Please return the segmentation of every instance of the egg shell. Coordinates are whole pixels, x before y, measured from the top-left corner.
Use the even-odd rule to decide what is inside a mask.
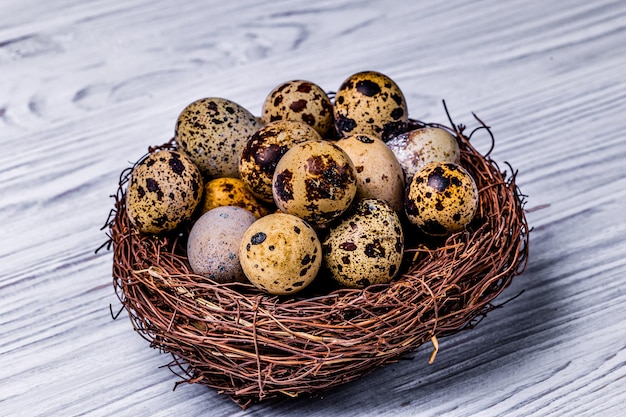
[[[244,208],[253,214],[257,218],[269,214],[271,210],[270,206],[261,202],[247,189],[245,184],[241,179],[237,178],[224,177],[214,179],[207,182],[204,187],[204,191],[202,211],[204,213],[217,207],[226,206],[234,206]]]
[[[408,220],[429,235],[442,236],[463,230],[473,218],[478,208],[479,196],[476,184],[470,173],[460,165],[448,162],[433,162],[428,164],[415,174],[410,184],[405,201],[405,210]]]
[[[190,219],[202,199],[203,181],[202,175],[196,165],[185,155],[175,151],[161,150],[150,154],[136,165],[133,169],[130,177],[126,193],[126,210],[131,222],[140,232],[156,234],[174,229],[183,222]]]
[[[395,155],[382,140],[371,136],[358,134],[346,137],[335,142],[350,158],[354,164],[357,181],[357,191],[355,199],[376,198],[385,200],[398,212],[403,211],[405,182],[403,169]]]
[[[348,215],[342,218],[341,222],[331,227],[323,243],[323,258],[325,267],[330,271],[333,278],[343,285],[352,288],[362,288],[375,284],[382,284],[390,282],[397,274],[400,268],[404,251],[404,235],[399,217],[393,208],[384,200],[372,199],[365,199],[358,202]]]
[[[243,270],[250,282],[261,290],[271,294],[282,295],[293,294],[307,287],[316,277],[322,262],[321,244],[314,229],[303,220],[293,215],[282,213],[274,213],[261,218],[251,225],[245,233],[240,246],[240,259]]]
[[[404,170],[408,182],[417,171],[430,162],[450,162],[460,164],[460,149],[457,141],[454,136],[444,129],[435,127],[425,127],[400,134],[387,142],[387,146],[391,149],[400,163]]]
[[[351,75],[341,85],[336,94],[334,102],[334,119],[337,132],[341,137],[352,134],[364,134],[374,136],[386,141],[404,131],[408,118],[408,112],[405,98],[399,86],[390,78],[386,75],[375,71],[365,71]]]
[[[356,194],[357,189],[356,176],[354,166],[348,155],[333,142],[323,141],[308,141],[293,146],[280,160],[276,168],[273,179],[273,194],[274,200],[279,210],[299,217],[310,223],[315,227],[322,227],[340,216],[344,211],[348,209]]]
[[[181,151],[188,155],[200,169],[203,174],[211,178],[224,177],[238,177],[239,173],[238,169],[239,157],[244,146],[251,135],[261,126],[256,117],[243,107],[236,103],[222,98],[204,98],[195,101],[190,104],[182,111],[177,120],[175,130],[176,140]]]
[[[267,97],[262,108],[262,118],[265,123],[268,123],[279,120],[289,120],[303,122],[312,127],[322,136],[326,135],[333,123],[333,112],[332,103],[328,96],[322,88],[312,82],[304,80],[292,80],[281,84],[274,88]]]
[[[239,176],[245,183],[248,189],[259,199],[266,202],[272,202],[272,180],[275,169],[282,156],[294,145],[308,140],[322,140],[317,131],[305,123],[287,120],[281,120],[266,124],[252,135],[243,148],[239,162]]]
[[[198,274],[220,283],[245,281],[245,276],[239,260],[239,251],[242,239],[246,230],[256,221],[256,217],[251,213],[243,208],[230,206],[222,206],[211,210],[203,214],[194,224],[189,234],[187,244],[187,254],[190,265],[194,273]]]

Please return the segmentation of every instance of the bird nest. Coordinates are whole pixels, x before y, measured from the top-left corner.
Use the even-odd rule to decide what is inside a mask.
[[[173,355],[169,367],[186,382],[203,384],[227,395],[243,407],[262,400],[284,396],[312,395],[358,378],[396,360],[425,343],[433,342],[432,361],[438,348],[437,338],[472,328],[496,306],[493,301],[527,265],[529,230],[524,211],[524,198],[515,183],[516,174],[510,166],[504,171],[490,158],[494,138],[490,128],[474,115],[480,125],[466,136],[463,125],[455,125],[449,117],[450,126],[410,120],[407,129],[429,126],[443,127],[455,135],[461,148],[461,164],[474,176],[479,192],[479,209],[473,221],[465,230],[440,239],[426,238],[413,229],[407,233],[402,271],[390,284],[370,286],[362,290],[340,288],[322,276],[301,293],[288,297],[266,295],[247,283],[220,284],[194,274],[186,257],[186,240],[190,225],[159,237],[139,233],[131,224],[125,210],[125,189],[132,167],[122,173],[115,198],[115,206],[105,227],[109,229],[109,247],[113,246],[113,285],[123,307],[128,313],[134,328],[153,347]],[[492,146],[486,154],[480,154],[469,141],[477,131],[488,132]],[[151,150],[176,147],[175,140]]]

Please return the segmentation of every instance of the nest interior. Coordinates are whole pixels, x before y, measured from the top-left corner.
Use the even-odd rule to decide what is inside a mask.
[[[243,407],[273,397],[315,394],[358,378],[430,341],[436,346],[437,338],[471,328],[495,306],[492,302],[526,266],[529,231],[524,212],[524,198],[515,183],[515,173],[509,165],[509,172],[503,171],[490,157],[491,150],[482,156],[469,141],[476,131],[486,131],[493,141],[491,129],[475,116],[480,124],[469,136],[464,134],[465,127],[449,121],[452,127],[410,120],[406,130],[427,126],[443,127],[455,135],[461,148],[461,164],[473,175],[479,190],[479,211],[467,229],[442,239],[426,239],[416,232],[406,241],[403,270],[392,283],[358,290],[327,286],[323,278],[306,291],[289,298],[267,295],[246,284],[219,284],[193,274],[186,258],[186,229],[161,236],[142,235],[133,228],[126,214],[124,195],[131,167],[122,172],[111,215],[107,225],[113,251],[113,282],[115,290],[136,331],[154,347],[173,355],[169,367],[185,382],[205,384],[228,396]],[[171,140],[165,147],[176,146]]]

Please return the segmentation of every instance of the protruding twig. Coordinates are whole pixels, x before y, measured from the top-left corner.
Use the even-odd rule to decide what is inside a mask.
[[[428,362],[430,364],[432,364],[434,361],[439,349],[439,345],[437,337],[433,335],[431,338],[431,341],[433,345],[433,349],[430,355]]]
[[[126,307],[122,306],[117,313],[114,313],[112,309],[112,304],[109,304],[110,314],[113,320],[116,320],[119,316],[124,310],[124,309]]]

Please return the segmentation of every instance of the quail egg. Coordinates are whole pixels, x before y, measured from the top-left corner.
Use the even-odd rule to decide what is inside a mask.
[[[315,129],[305,123],[287,120],[281,120],[267,124],[252,135],[243,148],[239,163],[239,175],[251,192],[259,199],[266,202],[272,202],[272,178],[277,164],[282,157],[293,145],[309,140],[321,140],[320,136]]]
[[[434,127],[426,127],[417,129],[398,135],[387,142],[387,146],[391,149],[402,166],[408,180],[420,169],[428,163],[437,161],[444,162],[460,163],[460,150],[456,138],[445,129]]]
[[[314,128],[321,136],[326,135],[333,122],[333,111],[332,104],[329,98],[322,88],[311,82],[303,80],[293,80],[281,84],[273,89],[265,100],[262,110],[262,119],[266,124],[278,120],[290,120],[303,122]]]
[[[230,206],[221,206],[206,212],[195,222],[188,236],[187,253],[189,263],[194,273],[201,275],[220,283],[246,281],[239,259],[239,249],[244,234],[256,219],[254,215],[243,208]]]
[[[140,232],[156,234],[174,229],[182,222],[190,219],[201,200],[203,187],[203,181],[200,171],[190,159],[179,152],[167,150],[162,150],[150,154],[133,168],[126,192],[126,209],[131,222]]]
[[[274,172],[272,190],[275,203],[282,212],[295,215],[309,222],[312,226],[320,228],[337,218],[350,206],[356,194],[357,189],[356,176],[354,166],[348,155],[340,148],[332,142],[321,141],[308,141],[294,145],[279,161]]]
[[[245,233],[240,246],[240,261],[244,272],[251,283],[261,290],[271,294],[281,295],[292,294],[305,288],[314,280],[320,268],[322,262],[321,245],[316,233],[305,221],[293,215],[282,213],[272,213],[258,220],[249,227]]]
[[[468,223],[472,220],[478,208],[479,196],[476,184],[470,173],[460,165],[448,162],[433,162],[426,165],[413,176],[405,200],[405,210],[408,220],[429,235],[440,236],[463,230]]]
[[[373,71],[364,71],[352,75],[343,82],[336,94],[334,104],[334,117],[336,129],[340,136],[360,133],[374,136],[386,141],[405,130],[408,117],[408,111],[404,95],[396,83],[389,77],[381,73]]]
[[[269,206],[257,200],[253,194],[247,189],[244,182],[238,178],[223,177],[211,180],[206,183],[204,187],[204,191],[202,211],[203,213],[220,206],[234,206],[244,208],[253,214],[258,218],[268,214],[271,210]]]
[[[403,207],[405,183],[403,170],[395,155],[382,140],[371,136],[360,134],[355,134],[339,140],[335,142],[351,159],[355,167],[357,182],[357,191],[355,199],[374,198],[385,200],[398,212],[402,211]]]
[[[241,152],[249,137],[261,126],[256,117],[247,110],[238,104],[224,98],[203,98],[188,105],[180,114],[176,123],[175,134],[179,149],[191,158],[204,175],[212,178],[225,177],[237,177],[239,158]]]
[[[363,288],[373,284],[382,284],[390,282],[398,273],[402,260],[404,249],[404,235],[398,214],[386,201],[375,199],[365,199],[358,202],[348,215],[342,218],[340,223],[330,228],[329,232],[322,245],[324,266],[330,271],[333,278],[345,286],[355,288]]]

